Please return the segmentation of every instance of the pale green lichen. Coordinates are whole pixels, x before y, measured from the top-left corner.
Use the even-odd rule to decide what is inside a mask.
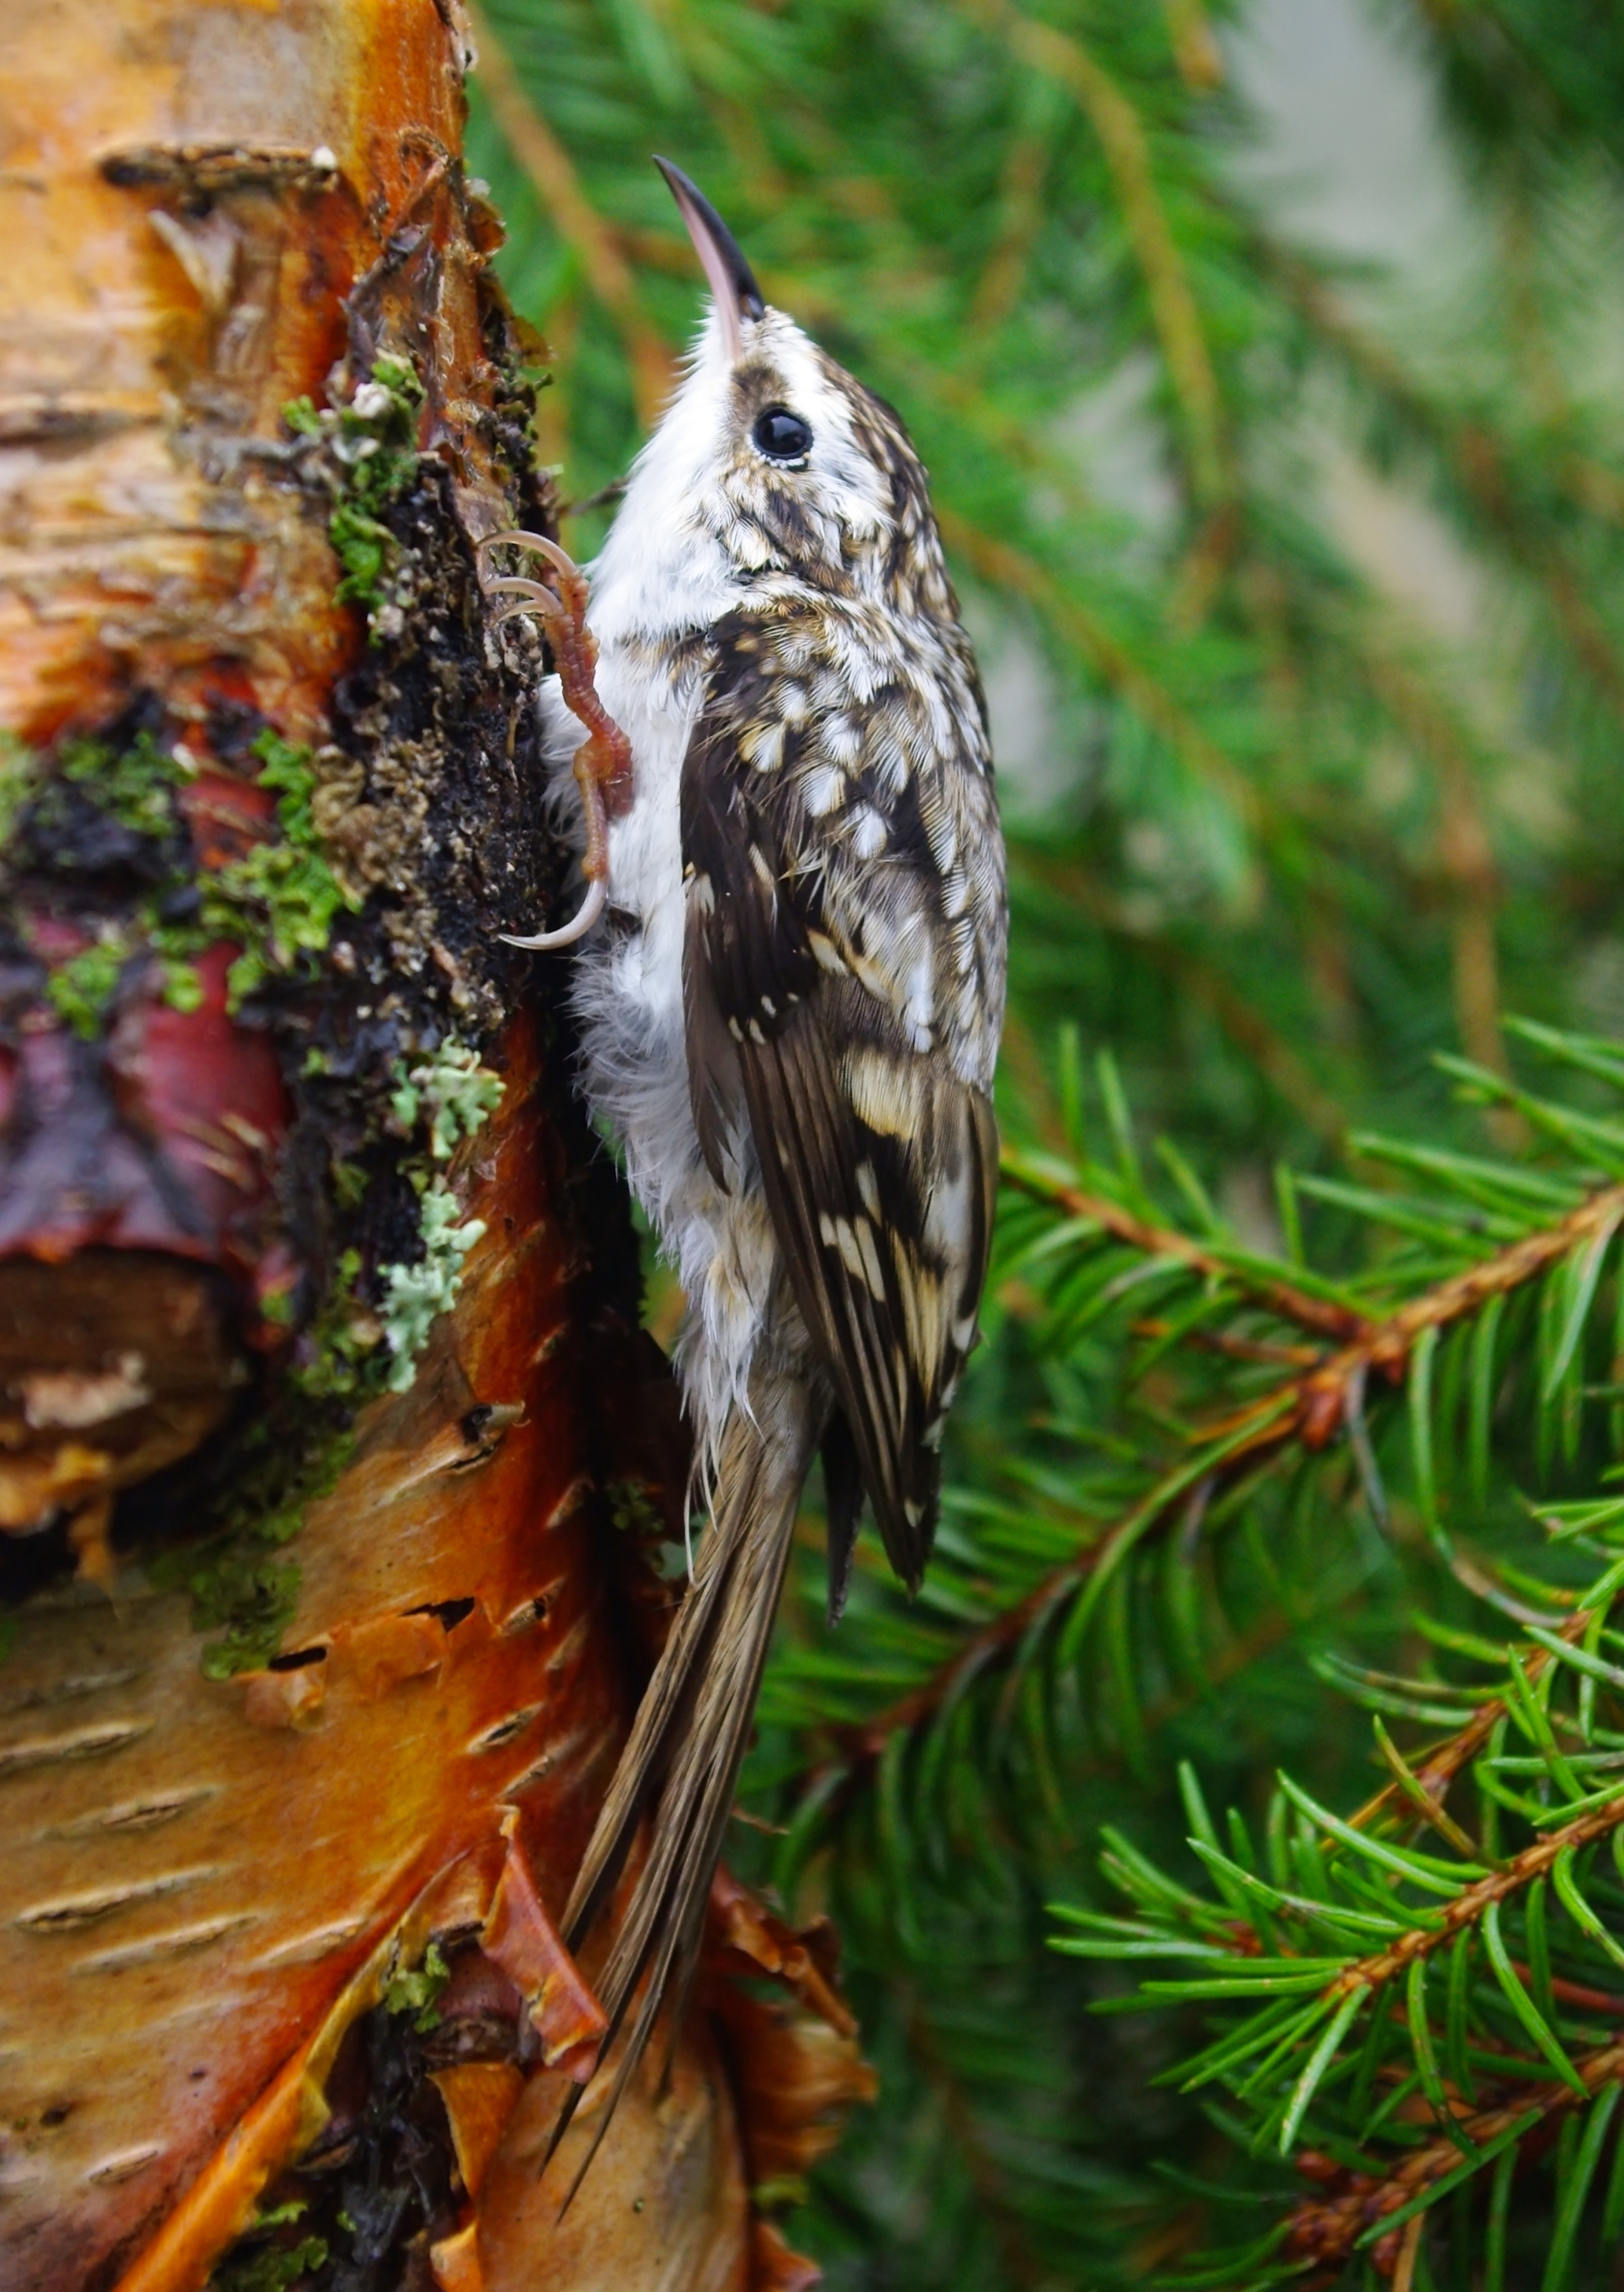
[[[481,1064],[478,1052],[450,1038],[430,1055],[409,1068],[404,1061],[396,1063],[396,1087],[390,1102],[395,1123],[401,1131],[410,1134],[426,1115],[430,1127],[430,1151],[435,1161],[448,1161],[457,1143],[477,1133],[497,1107],[504,1089],[501,1078]]]
[[[454,1303],[460,1287],[463,1259],[486,1230],[483,1220],[462,1218],[460,1205],[442,1174],[422,1174],[421,1167],[408,1173],[420,1192],[422,1256],[414,1263],[388,1264],[379,1270],[382,1328],[394,1362],[388,1385],[396,1392],[409,1390],[435,1320]],[[481,1065],[477,1053],[451,1037],[412,1065],[398,1061],[391,1110],[395,1128],[409,1134],[427,1128],[430,1163],[446,1163],[459,1143],[478,1134],[499,1102],[504,1088],[500,1077]]]
[[[456,1198],[444,1181],[437,1178],[422,1196],[422,1257],[413,1264],[394,1263],[381,1269],[380,1279],[383,1294],[381,1315],[385,1339],[395,1359],[388,1381],[391,1391],[406,1392],[414,1380],[417,1360],[426,1345],[435,1320],[454,1303],[460,1288],[463,1259],[486,1230],[482,1219],[462,1219]]]

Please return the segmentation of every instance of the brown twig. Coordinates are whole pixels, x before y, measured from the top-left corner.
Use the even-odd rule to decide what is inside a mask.
[[[1441,1804],[1451,1783],[1479,1753],[1507,1708],[1507,1697],[1499,1695],[1487,1699],[1456,1733],[1434,1747],[1411,1772],[1417,1788],[1426,1799]],[[1391,1807],[1399,1788],[1395,1781],[1373,1796],[1350,1819],[1355,1827],[1363,1827]],[[1555,1658],[1544,1648],[1535,1648],[1519,1658],[1527,1685],[1534,1687]],[[1594,1611],[1580,1606],[1557,1627],[1558,1635],[1571,1643],[1579,1643],[1593,1618]]]
[[[1311,1295],[1288,1282],[1270,1279],[1234,1263],[1178,1231],[1148,1223],[1108,1198],[1041,1175],[1007,1151],[1000,1160],[1003,1183],[1073,1218],[1086,1219],[1149,1255],[1172,1259],[1233,1288],[1269,1311],[1328,1339],[1344,1343],[1373,1334],[1377,1324],[1350,1308]]]
[[[1162,0],[1177,69],[1186,85],[1198,93],[1208,93],[1223,85],[1226,75],[1223,55],[1202,0]]]
[[[1456,2140],[1443,2135],[1407,2152],[1391,2174],[1383,2176],[1337,2172],[1338,2193],[1300,2203],[1290,2215],[1285,2249],[1291,2256],[1327,2267],[1346,2260],[1371,2229],[1459,2167],[1463,2153]],[[1530,2119],[1524,2138],[1536,2137],[1553,2118],[1588,2102],[1610,2086],[1624,2083],[1624,2038],[1572,2057],[1584,2094],[1560,2081],[1522,2087],[1511,2100],[1475,2112],[1459,2111],[1456,2124],[1481,2149],[1507,2134],[1519,2120]]]
[[[1507,1863],[1439,1907],[1437,1925],[1408,1930],[1386,1949],[1354,1962],[1327,1985],[1323,1996],[1339,1999],[1357,1989],[1377,1989],[1405,1971],[1413,1961],[1432,1956],[1491,1908],[1546,1876],[1564,1849],[1587,1847],[1624,1824],[1624,1790],[1615,1800],[1546,1834]]]

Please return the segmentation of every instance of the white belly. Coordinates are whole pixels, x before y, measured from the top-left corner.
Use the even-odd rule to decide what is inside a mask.
[[[777,1271],[778,1252],[749,1150],[737,1191],[723,1192],[712,1179],[700,1150],[688,1094],[682,981],[684,914],[679,800],[682,763],[703,689],[694,676],[680,689],[647,674],[645,653],[607,643],[595,680],[599,698],[632,744],[634,803],[609,829],[609,913],[581,945],[572,997],[582,1029],[585,1092],[594,1114],[607,1125],[622,1150],[628,1178],[686,1292],[689,1310],[676,1353],[703,1472],[712,1461],[730,1406],[742,1397]],[[551,679],[543,695],[549,752],[555,771],[566,773],[583,733]]]

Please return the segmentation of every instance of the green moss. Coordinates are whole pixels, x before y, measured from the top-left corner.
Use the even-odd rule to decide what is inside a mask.
[[[334,601],[359,604],[366,613],[370,634],[375,642],[383,634],[379,617],[396,601],[390,593],[400,566],[400,548],[381,514],[406,491],[418,472],[417,426],[425,392],[414,367],[405,359],[387,354],[376,359],[370,379],[358,386],[348,406],[318,411],[307,396],[285,405],[283,416],[292,432],[323,444],[335,495],[327,532],[342,570]]]
[[[194,1626],[205,1632],[225,1626],[222,1637],[211,1642],[202,1653],[201,1667],[205,1677],[218,1682],[245,1672],[263,1669],[278,1650],[282,1637],[295,1613],[301,1575],[297,1563],[251,1559],[236,1554],[222,1558],[210,1570],[200,1571],[191,1579]]]
[[[391,1973],[383,1988],[382,2002],[390,2014],[413,2014],[414,2030],[425,2035],[438,2025],[438,2002],[448,1983],[450,1970],[436,1943],[430,1941],[420,1966],[414,1969],[398,1968]]]
[[[160,840],[173,832],[177,825],[174,792],[194,772],[186,759],[165,749],[150,732],[143,730],[122,751],[114,751],[106,742],[89,738],[65,742],[59,763],[63,779],[85,789],[98,806],[137,834]]]
[[[356,1163],[342,1163],[334,1167],[332,1173],[332,1191],[335,1206],[342,1211],[357,1207],[366,1192],[369,1181],[366,1171]]]
[[[176,791],[193,773],[188,759],[166,750],[150,732],[142,730],[123,750],[93,737],[68,739],[60,749],[55,778],[37,787],[27,752],[0,747],[0,833],[11,826],[25,799],[34,802],[38,826],[47,837],[64,821],[56,789],[74,786],[103,814],[159,849],[174,844],[184,826],[174,802]],[[106,927],[98,940],[52,966],[45,986],[46,999],[65,1022],[88,1040],[101,1030],[125,966],[144,944],[160,945],[159,898],[145,898],[126,923]],[[195,1008],[202,994],[195,970],[186,959],[165,958],[163,968],[165,998],[178,1009]],[[177,874],[166,890],[183,880]]]
[[[201,976],[193,962],[168,950],[165,944],[165,929],[155,922],[149,935],[160,957],[163,978],[163,999],[168,1006],[182,1013],[193,1012],[201,1006],[204,996]]]
[[[250,1434],[226,1509],[205,1540],[157,1555],[149,1570],[155,1586],[189,1593],[194,1629],[211,1634],[200,1658],[204,1676],[218,1681],[264,1667],[277,1653],[296,1610],[301,1578],[298,1562],[284,1553],[302,1529],[310,1508],[336,1486],[354,1451],[353,1412],[383,1389],[390,1363],[382,1324],[358,1296],[362,1258],[353,1248],[341,1257],[326,1302],[299,1341],[300,1358],[288,1372],[285,1393]]]
[[[66,1024],[84,1039],[93,1039],[100,1031],[134,944],[132,934],[113,932],[52,968],[45,983],[46,999]]]
[[[0,845],[7,840],[19,813],[34,791],[36,763],[33,754],[12,732],[0,730]]]
[[[290,1372],[290,1381],[297,1391],[310,1400],[341,1400],[356,1405],[382,1390],[385,1382],[382,1325],[359,1300],[358,1287],[361,1267],[360,1253],[351,1248],[340,1258],[329,1295],[303,1339],[307,1359]]]
[[[102,1028],[125,964],[145,948],[158,959],[165,1002],[182,1013],[200,1007],[204,991],[195,959],[213,941],[236,941],[241,950],[228,973],[228,1003],[231,1009],[273,976],[293,972],[303,956],[325,950],[337,913],[359,907],[359,900],[345,892],[324,856],[313,814],[317,779],[308,752],[266,729],[253,745],[262,785],[277,795],[277,834],[197,881],[198,912],[184,924],[164,919],[165,900],[189,886],[190,876],[177,866],[158,890],[142,900],[126,924],[52,968],[44,990],[53,1010],[81,1036],[92,1039]],[[99,809],[158,846],[173,837],[180,825],[173,797],[190,770],[144,731],[122,753],[94,740],[70,741],[61,753],[60,779],[82,787]]]
[[[314,818],[313,799],[318,782],[307,749],[292,744],[268,728],[253,742],[252,752],[261,762],[260,785],[277,793],[277,838],[265,840],[201,882],[202,906],[197,924],[167,933],[162,949],[171,958],[193,955],[212,940],[236,939],[242,949],[228,973],[228,1002],[232,1010],[271,977],[294,971],[302,954],[325,951],[336,915],[359,907],[359,900],[344,890],[325,857]]]
[[[203,998],[202,981],[194,964],[165,950],[166,940],[172,942],[179,936],[157,924],[154,904],[145,903],[128,929],[115,931],[52,968],[45,983],[45,998],[63,1021],[85,1039],[92,1039],[101,1031],[125,964],[145,944],[159,953],[165,1003],[177,1011],[190,1012],[199,1007]]]
[[[639,1481],[623,1478],[608,1481],[605,1490],[612,1526],[617,1530],[652,1543],[661,1542],[666,1535],[665,1521],[653,1502],[645,1485]]]
[[[149,1571],[158,1589],[184,1588],[190,1596],[192,1627],[201,1633],[221,1633],[205,1646],[199,1661],[205,1677],[218,1681],[264,1667],[276,1654],[296,1609],[301,1574],[297,1562],[277,1555],[300,1531],[309,1507],[334,1488],[353,1452],[353,1435],[326,1426],[325,1438],[312,1441],[301,1460],[289,1465],[285,1424],[278,1428],[267,1420],[259,1428],[224,1521],[205,1542],[157,1555]]]

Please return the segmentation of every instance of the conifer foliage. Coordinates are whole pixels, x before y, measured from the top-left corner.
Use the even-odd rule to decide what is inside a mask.
[[[1612,2282],[1624,2222],[1624,404],[1618,386],[1624,42],[1612,10],[1499,0],[1370,0],[1436,97],[1466,218],[1450,277],[1425,298],[1315,254],[1254,190],[1236,60],[1253,12],[1166,0],[483,0],[474,151],[509,221],[508,286],[551,346],[542,427],[583,557],[695,315],[693,268],[647,155],[668,149],[705,183],[778,301],[906,413],[999,696],[1020,681],[1039,698],[1010,732],[1015,989],[1002,1086],[1005,1190],[985,1331],[950,1441],[950,1497],[930,1579],[910,1606],[865,1543],[846,1622],[826,1632],[810,1513],[729,1860],[840,1928],[880,2095],[807,2187],[775,2189],[835,2286],[888,2288],[1319,2284],[1555,2292]],[[1345,510],[1347,490],[1424,518],[1454,600],[1382,581]]]

